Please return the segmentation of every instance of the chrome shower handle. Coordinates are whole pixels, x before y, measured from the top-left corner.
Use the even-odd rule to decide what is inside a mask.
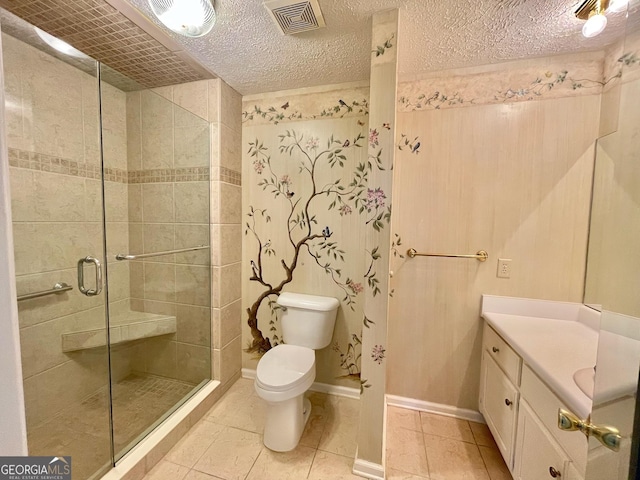
[[[103,279],[102,278],[102,268],[101,263],[96,257],[88,256],[79,260],[77,265],[78,285],[80,292],[87,296],[96,296],[100,294],[102,290]],[[96,285],[96,289],[87,289],[84,285],[84,264],[88,263],[94,264],[96,271],[95,277]]]

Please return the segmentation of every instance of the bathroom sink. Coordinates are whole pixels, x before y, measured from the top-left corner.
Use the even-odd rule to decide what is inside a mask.
[[[585,395],[590,398],[593,398],[593,394],[595,377],[595,367],[589,367],[587,368],[579,369],[574,373],[573,378],[576,384]]]

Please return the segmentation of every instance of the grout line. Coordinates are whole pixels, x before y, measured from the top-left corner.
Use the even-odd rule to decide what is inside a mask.
[[[318,452],[318,448],[314,449],[314,452],[312,460],[309,466],[309,468],[306,477],[304,477],[308,479],[310,475],[312,469]]]
[[[266,450],[264,446],[262,446],[260,451],[258,455],[256,457],[251,467],[247,473],[244,477],[246,479],[248,478],[251,472],[255,466],[258,460],[265,450]]]

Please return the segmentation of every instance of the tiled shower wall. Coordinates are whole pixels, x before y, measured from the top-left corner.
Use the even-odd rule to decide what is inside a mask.
[[[132,254],[154,253],[209,244],[209,122],[173,104],[170,100],[150,91],[128,92],[126,104],[128,133],[127,142],[128,176],[129,247]],[[174,316],[178,319],[176,334],[158,336],[146,340],[131,368],[135,370],[196,383],[210,377],[210,293],[209,251],[204,250],[174,255],[161,256],[130,262],[132,310]],[[171,88],[159,92],[165,95]]]
[[[237,92],[220,80],[209,81],[209,119],[211,123],[212,152],[211,211],[212,272],[213,288],[212,292],[213,360],[213,377],[225,384],[239,375],[241,368],[241,280],[242,234],[241,224],[242,198],[241,176],[242,168],[241,152],[242,130],[241,120],[242,98]]]
[[[218,79],[153,89],[153,93],[173,102],[174,106],[149,92],[127,93],[128,125],[139,125],[128,130],[130,231],[131,248],[137,252],[165,251],[210,243],[211,285],[204,267],[208,262],[206,250],[150,259],[131,265],[132,303],[134,310],[176,315],[178,331],[174,337],[154,339],[136,366],[157,374],[194,380],[212,366],[211,377],[224,383],[238,376],[241,368],[240,351],[241,286],[240,280],[241,240],[241,96]],[[212,318],[212,331],[203,330],[202,325],[210,307]],[[209,213],[203,200],[210,200],[210,224],[206,224]],[[205,348],[210,344],[212,348],[210,366]],[[199,160],[205,157],[207,151],[210,162],[206,165]]]

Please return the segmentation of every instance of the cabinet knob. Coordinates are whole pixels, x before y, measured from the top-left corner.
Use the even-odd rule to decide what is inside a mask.
[[[513,402],[511,401],[507,398],[506,400],[505,398],[505,405],[507,406],[511,406]]]
[[[494,346],[493,348],[492,346],[492,350],[494,353],[498,353],[500,351],[499,348],[498,348]]]
[[[550,467],[549,468],[549,473],[552,478],[557,478],[561,477],[561,473],[558,471],[552,466]]]

